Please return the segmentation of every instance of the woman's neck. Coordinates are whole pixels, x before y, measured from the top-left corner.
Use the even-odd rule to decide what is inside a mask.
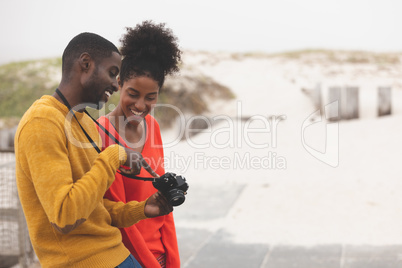
[[[120,136],[124,139],[128,146],[135,151],[142,152],[145,143],[145,139],[143,140],[145,133],[145,119],[135,124],[129,122],[122,111],[120,106],[117,106],[115,110],[114,110],[106,116],[114,126],[118,132]]]

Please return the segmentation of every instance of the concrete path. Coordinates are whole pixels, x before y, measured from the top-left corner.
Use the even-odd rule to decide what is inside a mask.
[[[182,267],[195,268],[217,267],[222,268],[226,267],[269,268],[393,268],[402,267],[402,243],[398,245],[359,245],[337,244],[311,245],[306,246],[300,245],[281,245],[273,244],[268,241],[264,243],[252,243],[246,240],[242,242],[235,241],[228,230],[229,226],[219,224],[220,219],[228,215],[242,192],[242,186],[235,185],[228,185],[225,190],[211,186],[204,186],[191,197],[190,190],[186,202],[181,206],[175,208],[175,218],[177,225],[177,232],[181,257]],[[255,225],[264,224],[269,228],[269,224],[255,221]],[[251,226],[248,228],[256,228],[259,226]],[[212,225],[220,226],[214,229]],[[196,224],[204,221],[205,224]],[[221,200],[217,204],[217,199]]]

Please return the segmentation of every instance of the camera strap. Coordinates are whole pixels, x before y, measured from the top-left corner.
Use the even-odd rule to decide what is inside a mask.
[[[122,144],[119,139],[118,139],[112,134],[102,125],[97,121],[88,113],[87,113],[90,118],[94,121],[103,132],[107,135],[117,144],[123,147],[125,147],[126,146]],[[133,179],[141,180],[146,181],[155,181],[155,178],[151,177],[139,177],[134,175],[128,174],[124,174],[119,170],[116,171],[121,174],[123,176]],[[85,111],[86,113],[86,110]]]
[[[82,126],[79,121],[67,100],[65,97],[58,88],[56,88],[56,92],[62,100],[69,110],[69,111],[73,116],[79,125],[84,134],[95,150],[99,153],[101,153],[100,149],[89,135]],[[123,144],[106,129],[89,114],[85,108],[84,111],[101,129],[115,142],[119,145],[123,147],[125,147]],[[141,180],[146,181],[155,181],[155,178],[151,177],[147,178],[148,177],[140,177],[130,174],[124,174],[118,169],[117,168],[117,172],[121,174],[123,176],[133,179]]]
[[[56,92],[62,100],[69,110],[70,114],[71,112],[73,116],[77,122],[88,140],[97,152],[100,153],[101,151],[100,149],[89,135],[82,126],[79,121],[71,107],[64,95],[62,94],[58,88],[56,88]],[[88,113],[84,108],[84,112],[88,114]],[[93,119],[92,116],[91,118]]]

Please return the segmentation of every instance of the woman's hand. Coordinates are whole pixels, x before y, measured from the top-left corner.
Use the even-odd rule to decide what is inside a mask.
[[[146,204],[144,210],[144,214],[149,218],[157,217],[158,216],[166,215],[173,211],[173,207],[167,200],[163,195],[163,194],[158,191],[147,199]]]

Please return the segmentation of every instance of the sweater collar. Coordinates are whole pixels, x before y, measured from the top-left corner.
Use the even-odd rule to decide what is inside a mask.
[[[48,100],[55,104],[61,111],[67,115],[69,111],[69,110],[65,104],[59,101],[54,97],[50,95],[45,95],[40,99],[47,100]],[[84,112],[80,112],[76,111],[73,110],[75,115],[78,119],[81,119],[84,115],[85,114]]]

